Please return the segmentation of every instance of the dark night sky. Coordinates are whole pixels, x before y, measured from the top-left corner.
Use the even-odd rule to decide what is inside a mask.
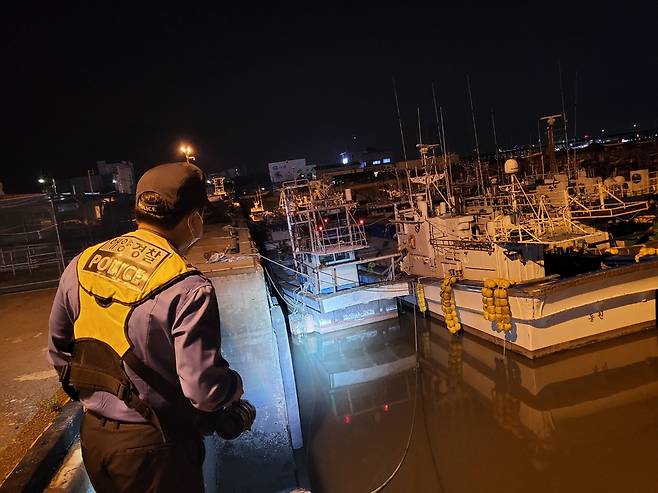
[[[35,190],[40,169],[56,178],[82,174],[98,160],[133,160],[139,172],[156,163],[174,160],[181,140],[197,148],[199,164],[207,170],[237,166],[263,172],[268,161],[305,157],[313,162],[330,163],[357,136],[358,145],[401,150],[392,89],[392,77],[396,78],[408,148],[418,141],[416,108],[420,106],[425,141],[433,140],[435,133],[431,83],[436,83],[440,103],[444,108],[448,149],[467,155],[474,148],[465,78],[470,73],[482,150],[493,150],[490,111],[494,108],[500,145],[525,144],[537,134],[536,117],[561,112],[557,59],[561,59],[568,114],[573,112],[574,80],[578,71],[578,134],[627,130],[635,123],[644,128],[654,126],[658,117],[658,39],[656,2],[489,2],[487,7],[462,1],[449,8],[436,1],[433,8],[358,2],[353,4],[307,2],[305,8],[269,5],[228,8],[220,1],[213,7],[190,6],[180,2],[174,7],[118,7],[112,2],[93,2],[73,7],[64,2],[51,2],[49,7],[28,3],[18,11],[4,13],[3,46],[3,134],[7,139],[0,176],[7,192]],[[550,3],[552,11],[544,12],[541,5]]]

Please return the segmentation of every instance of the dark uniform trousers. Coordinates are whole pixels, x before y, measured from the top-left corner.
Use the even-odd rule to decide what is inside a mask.
[[[84,415],[80,432],[83,461],[92,484],[97,493],[166,493],[171,492],[202,493],[204,489],[202,468],[205,452],[202,435],[193,432],[165,444],[159,431],[150,424],[124,423],[106,419],[88,411]]]

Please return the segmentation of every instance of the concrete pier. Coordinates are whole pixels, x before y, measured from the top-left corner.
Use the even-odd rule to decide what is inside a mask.
[[[295,385],[284,320],[280,313],[280,308],[271,302],[256,249],[246,227],[230,227],[226,225],[209,225],[203,239],[193,249],[187,258],[213,282],[219,304],[221,320],[222,354],[243,377],[245,390],[244,398],[252,402],[257,408],[257,418],[252,431],[234,441],[224,441],[215,436],[208,438],[206,442],[207,453],[204,468],[207,492],[249,491],[270,492],[289,491],[297,486],[296,466],[294,461],[292,435],[296,447],[302,446]],[[219,262],[207,263],[204,258],[218,251]]]

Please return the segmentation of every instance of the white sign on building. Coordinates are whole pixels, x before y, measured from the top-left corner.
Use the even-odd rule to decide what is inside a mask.
[[[271,182],[274,184],[301,178],[310,178],[314,169],[314,166],[306,164],[306,159],[293,159],[283,161],[268,163]]]

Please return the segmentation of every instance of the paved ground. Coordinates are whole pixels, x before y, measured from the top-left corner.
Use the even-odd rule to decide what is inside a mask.
[[[52,397],[59,388],[56,374],[46,361],[47,327],[48,318],[55,288],[36,291],[4,295],[0,295],[0,481],[7,469],[13,467],[11,463],[22,441],[20,435],[29,430],[28,444],[40,433],[39,426],[33,419],[38,414],[47,420],[48,411],[58,403]]]

